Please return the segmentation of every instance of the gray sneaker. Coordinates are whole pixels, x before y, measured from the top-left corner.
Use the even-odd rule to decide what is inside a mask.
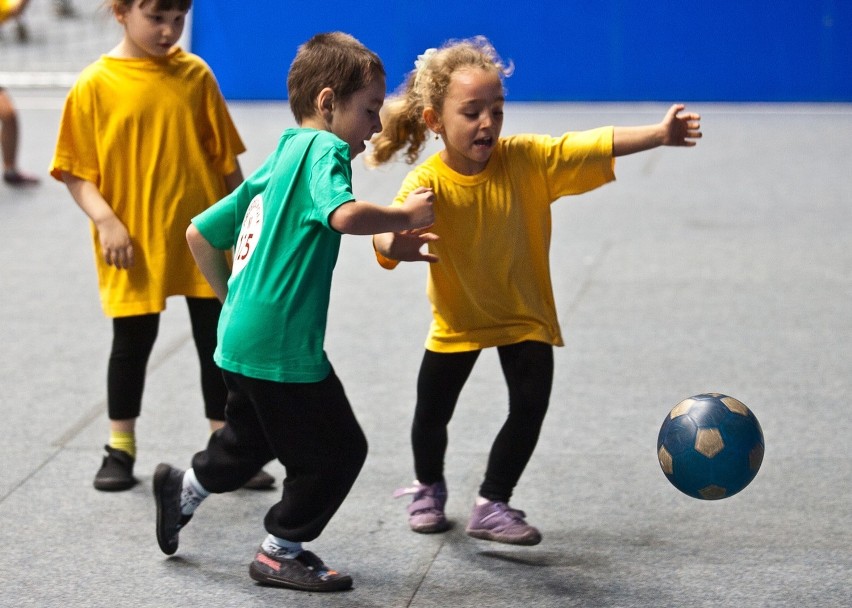
[[[444,510],[448,494],[445,482],[441,481],[428,485],[423,484],[415,480],[413,487],[397,489],[393,495],[395,499],[405,495],[413,495],[413,501],[407,508],[409,515],[409,525],[412,530],[419,533],[436,533],[448,530],[450,525],[445,516]]]
[[[538,529],[526,523],[525,519],[526,515],[523,511],[513,509],[503,502],[490,501],[482,505],[474,507],[469,523],[466,529],[467,534],[475,538],[503,543],[521,545],[536,545],[543,539]]]

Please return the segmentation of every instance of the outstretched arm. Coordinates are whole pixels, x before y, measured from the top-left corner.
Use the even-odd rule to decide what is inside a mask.
[[[698,139],[702,137],[700,126],[700,115],[695,113],[681,113],[686,107],[682,104],[674,104],[669,109],[661,122],[657,124],[627,127],[615,127],[613,134],[613,156],[618,157],[652,149],[661,146],[695,146]]]
[[[363,201],[352,201],[339,206],[330,216],[329,223],[336,231],[347,234],[370,235],[380,233],[401,231],[428,227],[435,221],[433,208],[434,194],[431,189],[421,187],[411,192],[402,206],[383,206]]]

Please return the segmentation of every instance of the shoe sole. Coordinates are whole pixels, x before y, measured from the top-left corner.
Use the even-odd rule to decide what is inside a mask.
[[[441,533],[447,531],[452,527],[449,521],[445,521],[439,524],[429,524],[418,526],[409,524],[412,531],[421,534],[432,534]]]
[[[513,537],[496,534],[489,530],[467,529],[466,533],[473,538],[506,544],[525,546],[531,546],[539,544],[542,539],[541,535],[525,537]]]
[[[153,478],[153,492],[155,499],[157,509],[156,532],[158,544],[162,552],[169,556],[177,552],[178,544],[176,541],[173,547],[168,541],[172,539],[164,539],[162,532],[164,525],[163,521],[164,515],[164,510],[162,507],[162,498],[163,486],[169,476],[171,469],[168,465],[159,464],[156,469]]]
[[[259,583],[271,586],[279,587],[303,591],[324,592],[342,591],[351,589],[352,585],[352,580],[350,576],[345,576],[329,581],[312,584],[272,576],[261,570],[252,562],[249,568],[249,573],[251,578]]]
[[[130,480],[107,481],[99,480],[95,480],[93,484],[94,488],[100,491],[111,492],[124,491],[132,488],[139,483],[137,479],[133,478]]]

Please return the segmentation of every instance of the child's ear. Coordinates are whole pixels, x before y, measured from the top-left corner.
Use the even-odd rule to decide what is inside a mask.
[[[440,134],[442,130],[442,126],[439,114],[431,107],[426,107],[423,111],[423,118],[425,123],[430,130],[437,134]]]
[[[333,114],[335,98],[334,92],[329,86],[321,90],[317,96],[316,105],[317,103],[317,111],[324,121],[330,122]]]
[[[121,3],[114,3],[112,7],[112,12],[116,20],[119,24],[124,25],[125,17],[129,9],[128,7]]]

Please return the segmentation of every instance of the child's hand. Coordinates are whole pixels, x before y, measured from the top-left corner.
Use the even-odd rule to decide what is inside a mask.
[[[112,216],[96,224],[103,256],[106,263],[120,269],[126,269],[131,267],[135,264],[133,245],[126,227],[116,216]]]
[[[409,229],[416,229],[430,227],[434,222],[434,193],[431,188],[422,187],[418,187],[408,195],[402,206],[409,214],[410,225]]]
[[[439,261],[438,257],[424,250],[424,246],[430,242],[440,240],[436,234],[419,230],[412,230],[393,234],[391,239],[387,243],[385,254],[388,258],[399,261],[423,261],[433,263]]]
[[[697,142],[696,140],[702,137],[700,126],[700,115],[694,113],[680,114],[686,107],[682,104],[674,104],[668,111],[661,124],[664,130],[663,145],[670,146],[695,146]]]

